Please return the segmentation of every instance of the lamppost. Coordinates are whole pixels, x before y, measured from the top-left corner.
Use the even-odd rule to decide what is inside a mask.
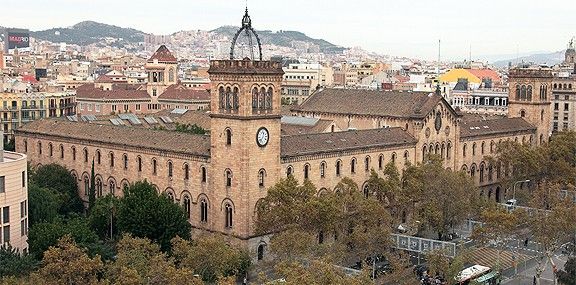
[[[515,188],[518,183],[527,183],[531,181],[527,179],[528,180],[521,180],[514,182],[513,187],[513,200],[515,200]]]

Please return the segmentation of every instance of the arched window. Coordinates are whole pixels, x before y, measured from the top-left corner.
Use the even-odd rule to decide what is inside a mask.
[[[254,112],[257,108],[258,110],[258,88],[256,87],[255,86],[252,90],[252,108]]]
[[[383,164],[384,156],[381,154],[380,153],[378,160],[379,169],[381,170],[383,168]]]
[[[111,180],[109,182],[109,192],[111,195],[115,195],[115,191],[116,187],[115,181]]]
[[[365,161],[364,165],[365,171],[369,171],[370,169],[370,157],[368,156],[365,157]]]
[[[480,163],[480,169],[479,173],[480,179],[479,177],[480,181],[480,182],[484,182],[484,172],[485,166],[483,162],[481,165]]]
[[[26,139],[24,141],[24,152],[28,152],[28,143]]]
[[[109,153],[110,161],[110,167],[114,167],[114,153],[112,152]]]
[[[219,105],[220,109],[224,109],[226,108],[225,97],[225,92],[224,87],[220,86],[219,89],[219,99],[220,103]]]
[[[368,183],[365,183],[363,189],[363,193],[365,198],[368,198],[369,196],[369,190]]]
[[[521,101],[525,101],[527,100],[527,96],[526,92],[527,94],[526,86],[524,85],[522,85],[520,91],[520,99]]]
[[[263,260],[265,253],[265,244],[260,244],[257,249],[257,259],[258,261]]]
[[[173,177],[173,165],[172,161],[168,161],[168,177],[171,178]]]
[[[207,201],[203,198],[200,202],[200,220],[202,223],[206,223],[208,220],[208,205]]]
[[[476,170],[476,166],[477,165],[473,164],[470,169],[470,173],[471,177],[475,177]]]
[[[83,178],[84,188],[84,192],[85,196],[87,196],[88,198],[90,191],[90,183],[89,178],[86,174]]]
[[[233,206],[228,203],[226,203],[225,206],[225,227],[228,228],[232,228],[233,224]]]
[[[336,160],[335,172],[336,170],[335,174],[336,172],[336,176],[340,176],[341,174],[341,162],[339,159],[337,162]]]
[[[101,154],[100,150],[96,150],[96,162],[97,164],[101,164]]]
[[[492,164],[489,164],[488,169],[488,181],[492,181],[493,179],[493,168]]]
[[[323,178],[325,177],[326,161],[325,163],[324,161],[320,163],[320,177]]]
[[[526,114],[525,111],[526,110],[521,110],[520,114],[522,118],[524,118]]]
[[[266,174],[265,169],[260,169],[258,173],[258,177],[259,185],[260,187],[264,187],[265,185],[265,176]]]
[[[169,78],[169,82],[173,82],[175,81],[174,78],[174,70],[175,69],[171,68],[170,67],[168,76]]]
[[[64,159],[64,147],[61,143],[60,148],[60,158],[63,159]]]
[[[72,157],[75,162],[76,159],[76,149],[73,145],[72,150]]]
[[[516,97],[515,95],[517,101],[521,100],[520,97],[520,85],[516,85],[515,87],[516,95],[515,93]]]
[[[476,154],[476,143],[473,143],[472,148],[472,155],[475,156]]]
[[[265,108],[265,103],[266,89],[263,87],[261,87],[259,95],[259,109],[264,110]]]
[[[228,127],[225,131],[226,141],[226,145],[231,145],[232,141],[232,133],[230,129]]]
[[[495,145],[494,141],[491,141],[490,144],[490,153],[493,153],[494,149],[494,145]]]
[[[226,187],[231,187],[232,185],[232,171],[230,169],[226,169],[225,174],[225,183]]]
[[[528,85],[527,88],[527,101],[531,101],[532,99],[532,90],[533,92],[532,88],[533,89],[531,85]]]
[[[544,120],[544,110],[541,110],[541,115],[540,113],[541,117],[541,122],[545,121]]]
[[[155,175],[157,174],[157,162],[155,158],[153,158],[152,161],[152,174]]]
[[[184,178],[185,180],[189,180],[189,165],[186,163],[184,163]]]
[[[238,87],[234,87],[233,90],[232,97],[233,102],[232,103],[232,109],[234,110],[238,110],[239,108],[239,91]]]
[[[138,172],[141,172],[142,170],[142,159],[139,155],[137,158],[137,166]]]
[[[38,154],[41,155],[42,153],[42,144],[39,140],[38,145]]]
[[[174,192],[173,194],[172,190],[166,190],[165,194],[167,198],[168,197],[173,203],[174,201]]]
[[[270,110],[272,109],[273,101],[272,103],[273,97],[273,88],[271,87],[269,87],[267,92],[266,95],[266,109]]]
[[[404,154],[404,160],[407,162],[409,159],[409,151],[405,151]],[[443,151],[443,148],[442,149]]]
[[[207,181],[207,172],[205,167],[203,167],[205,166],[201,167],[201,181],[202,183],[206,183]]]
[[[125,193],[128,189],[129,187],[129,186],[128,182],[124,182],[122,188]]]
[[[356,159],[354,158],[351,159],[350,171],[353,175],[355,172]]]
[[[103,188],[103,184],[101,179],[100,178],[96,178],[96,185],[95,183],[96,193],[97,197],[102,197]]]
[[[123,154],[123,166],[124,170],[128,170],[128,158],[127,154]]]
[[[189,196],[188,195],[184,195],[183,201],[183,205],[184,209],[187,214],[187,218],[190,219],[191,207],[191,201]]]
[[[392,163],[396,163],[396,153],[393,153],[391,159]]]
[[[232,96],[232,92],[230,87],[227,87],[226,90],[226,95],[225,93],[226,99],[226,107],[225,107],[228,111],[232,109],[232,100],[233,100]]]
[[[86,148],[85,147],[83,151],[84,153],[84,162],[88,162],[88,149]]]
[[[293,174],[293,168],[292,166],[288,166],[286,170],[286,173],[287,177],[288,177]]]
[[[484,154],[485,150],[485,142],[482,142],[481,145],[481,154]]]
[[[304,167],[304,179],[309,179],[309,174],[310,166],[309,164],[305,164]]]
[[[463,157],[466,157],[467,153],[467,146],[465,143],[463,146]]]
[[[52,143],[49,143],[49,156],[52,157],[53,155],[53,147]]]
[[[446,157],[447,159],[451,159],[451,142],[448,142],[447,144]]]

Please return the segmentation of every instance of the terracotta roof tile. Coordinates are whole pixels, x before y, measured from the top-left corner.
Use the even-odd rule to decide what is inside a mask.
[[[205,89],[192,88],[179,84],[175,84],[177,85],[172,85],[167,88],[163,93],[158,96],[158,101],[165,100],[169,100],[190,101],[198,101],[196,100],[209,101],[210,99],[210,93]]]
[[[522,118],[501,118],[497,119],[472,121],[461,121],[460,134],[461,138],[490,135],[507,134],[518,132],[535,132],[536,128]]]
[[[360,130],[353,131],[298,135],[282,137],[281,144],[281,157],[284,159],[292,157],[307,155],[337,152],[370,148],[382,148],[386,147],[410,145],[412,146],[416,144],[416,139],[408,133],[400,128],[382,128],[378,129]]]
[[[104,143],[116,144],[122,147],[127,146],[139,148],[146,148],[164,151],[174,152],[187,154],[204,157],[210,157],[210,136],[183,133],[172,131],[157,130],[142,128],[137,128],[126,126],[116,126],[91,123],[65,121],[60,119],[43,119],[31,122],[18,129],[16,133],[29,134],[39,134],[49,136],[80,139]]]
[[[103,90],[103,89],[94,87],[94,84],[85,84],[78,87],[76,91],[76,95],[79,100],[85,99],[98,100],[116,100],[120,99],[135,100],[139,100],[150,99],[150,97],[146,90],[142,89],[142,85],[118,84],[113,85],[112,90]]]
[[[292,111],[326,113],[368,115],[404,118],[422,118],[432,111],[438,103],[443,100],[442,97],[428,92],[408,92],[386,91],[351,89],[325,89],[311,95],[308,99],[299,106],[292,108]]]
[[[168,49],[165,45],[161,45],[153,55],[148,60],[148,62],[154,62],[152,61],[156,60],[159,62],[172,63],[177,63],[177,59],[173,55]]]

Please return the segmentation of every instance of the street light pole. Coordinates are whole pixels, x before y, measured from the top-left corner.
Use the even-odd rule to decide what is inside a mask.
[[[515,201],[515,188],[518,183],[527,183],[531,181],[527,179],[528,180],[522,180],[516,181],[513,185],[513,198]]]

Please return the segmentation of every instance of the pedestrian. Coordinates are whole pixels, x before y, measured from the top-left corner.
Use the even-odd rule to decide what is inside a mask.
[[[528,244],[529,240],[527,237],[524,242],[524,247],[528,247]]]
[[[533,279],[533,285],[536,285],[537,281],[536,283],[537,279],[536,281],[536,276],[534,276]]]
[[[246,285],[247,285],[247,278],[245,277],[244,276],[243,283],[241,284]]]

